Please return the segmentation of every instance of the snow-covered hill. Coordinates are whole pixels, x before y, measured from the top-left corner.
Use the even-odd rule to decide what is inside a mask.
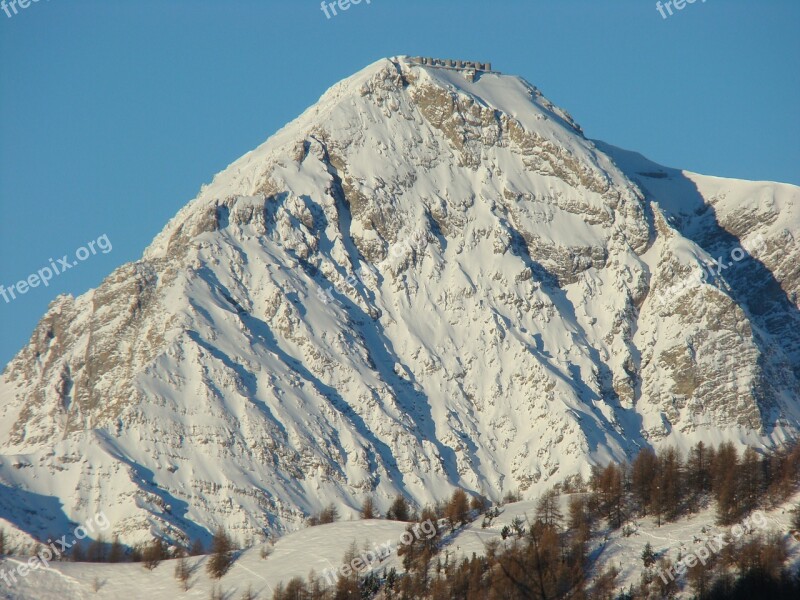
[[[165,560],[152,570],[145,569],[141,563],[131,564],[53,562],[17,580],[13,587],[0,587],[10,600],[117,599],[136,589],[136,597],[151,600],[172,600],[176,597],[208,599],[214,587],[230,599],[239,599],[248,588],[259,598],[269,600],[278,586],[296,577],[306,580],[310,573],[331,586],[341,569],[348,548],[354,543],[364,564],[370,560],[369,569],[361,572],[381,574],[393,568],[403,574],[402,560],[395,551],[402,546],[407,523],[376,520],[356,520],[314,527],[287,534],[265,553],[260,546],[242,552],[226,575],[219,581],[211,579],[206,571],[207,556],[187,558],[191,572],[188,591],[175,577],[176,560]],[[645,518],[628,524],[632,532],[625,536],[622,529],[597,533],[590,544],[592,565],[590,579],[612,566],[620,571],[615,587],[619,591],[638,586],[643,567],[640,555],[648,542],[655,554],[676,561],[723,534],[731,540],[730,528],[716,526],[713,507],[657,528],[653,519]],[[487,545],[492,541],[501,542],[501,530],[515,519],[531,519],[535,512],[536,501],[522,501],[503,506],[499,517],[484,529],[480,519],[453,533],[444,533],[441,555],[451,561],[485,555]],[[789,551],[788,565],[795,568],[800,560],[800,542],[788,534],[791,515],[788,509],[792,504],[787,502],[784,506],[758,514],[758,526],[751,527],[739,540],[744,542],[770,530],[782,534]],[[0,559],[0,571],[9,572],[28,560],[20,556]],[[692,598],[692,591],[683,578],[677,577],[682,591],[678,598]],[[561,497],[564,510],[568,499],[566,495]]]
[[[796,436],[800,422],[800,255],[800,189],[791,185],[713,178],[661,167],[637,155],[586,139],[571,117],[521,78],[414,65],[402,57],[379,61],[333,87],[303,115],[222,172],[168,223],[139,261],[118,268],[95,291],[54,301],[25,348],[8,364],[0,380],[0,514],[20,535],[47,536],[104,511],[123,540],[134,544],[159,533],[174,541],[209,540],[209,531],[221,524],[242,540],[298,529],[305,517],[333,501],[347,518],[370,496],[382,511],[399,492],[421,505],[448,496],[455,486],[496,499],[519,488],[526,497],[594,463],[629,457],[642,445],[670,443],[683,447],[697,440],[771,445]],[[692,284],[705,263],[720,257],[731,263],[703,284]]]

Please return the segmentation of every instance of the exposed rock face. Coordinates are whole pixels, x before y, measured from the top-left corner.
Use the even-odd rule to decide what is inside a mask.
[[[458,74],[392,59],[380,61],[330,89],[316,106],[223,172],[169,223],[138,262],[118,268],[95,291],[55,300],[28,344],[7,367],[0,381],[0,485],[8,486],[0,514],[23,530],[43,534],[52,526],[44,512],[32,516],[16,509],[20,490],[61,500],[65,518],[80,520],[103,509],[126,541],[144,540],[150,528],[184,540],[222,523],[244,537],[299,526],[304,516],[335,500],[345,513],[371,494],[383,509],[399,491],[421,504],[446,495],[456,486],[495,497],[517,487],[527,493],[613,457],[622,459],[644,443],[687,443],[707,437],[768,445],[797,434],[800,346],[799,189],[793,186],[717,179],[666,169],[633,154],[587,140],[573,120],[522,79],[482,72],[471,83]],[[742,245],[752,250],[699,286],[685,286],[711,258],[728,257]]]

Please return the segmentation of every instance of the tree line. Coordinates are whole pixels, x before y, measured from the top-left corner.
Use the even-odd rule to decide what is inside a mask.
[[[756,509],[770,509],[785,503],[800,486],[800,446],[764,454],[747,447],[741,454],[731,442],[714,448],[700,441],[683,456],[676,448],[642,449],[632,462],[593,467],[588,481],[577,475],[543,493],[530,516],[516,518],[501,529],[501,539],[487,542],[482,555],[457,558],[447,546],[447,537],[473,521],[488,529],[501,514],[502,504],[520,500],[519,494],[509,493],[497,507],[484,498],[457,488],[449,499],[418,509],[397,494],[383,518],[409,523],[407,531],[412,531],[416,523],[430,521],[437,524],[435,535],[423,538],[408,536],[414,541],[397,549],[405,572],[382,568],[361,572],[351,570],[330,586],[314,573],[279,585],[272,600],[414,600],[553,600],[561,598],[619,600],[672,597],[678,590],[679,580],[657,576],[673,567],[668,558],[657,556],[648,545],[641,556],[643,568],[639,584],[620,591],[617,570],[611,567],[598,573],[590,554],[591,543],[619,528],[627,536],[633,519],[649,517],[659,526],[713,506],[718,526],[739,523]],[[770,597],[800,598],[800,579],[786,571],[787,550],[785,537],[771,531],[733,542],[703,565],[690,566],[683,579],[699,599]],[[115,536],[110,545],[101,538],[84,547],[73,546],[69,559],[100,562],[135,561],[152,570],[164,559],[176,558],[175,577],[186,591],[191,587],[193,569],[186,557],[211,552],[205,566],[211,577],[220,580],[234,563],[238,547],[221,527],[215,533],[209,550],[196,540],[190,547],[169,546],[159,537],[144,545],[126,549]],[[306,521],[309,527],[338,521],[339,512],[332,503]],[[362,519],[382,518],[372,498],[367,498],[359,511]],[[0,529],[0,555],[11,552]],[[354,544],[345,555],[345,565],[358,554]],[[800,505],[794,515],[793,528],[800,531]],[[212,599],[225,596],[219,587],[213,588]],[[270,553],[265,545],[261,557],[267,559]],[[249,589],[241,598],[255,598]]]
[[[732,525],[757,508],[772,508],[786,501],[796,489],[800,478],[800,446],[763,455],[749,447],[740,455],[733,443],[725,442],[716,449],[698,441],[685,458],[674,447],[665,447],[655,452],[649,448],[642,449],[631,463],[609,464],[603,468],[594,466],[589,484],[594,502],[599,512],[613,528],[619,528],[626,519],[633,516],[653,516],[659,526],[664,522],[671,522],[682,516],[704,509],[713,502],[716,508],[716,520],[719,525]]]
[[[679,591],[679,579],[659,576],[674,566],[668,558],[656,555],[648,546],[643,554],[639,584],[620,590],[619,573],[613,566],[597,573],[589,551],[592,540],[620,528],[624,531],[631,519],[651,517],[657,526],[713,506],[719,526],[738,523],[757,508],[771,509],[785,502],[800,486],[800,446],[763,455],[748,447],[741,455],[732,443],[723,443],[717,449],[699,441],[684,457],[676,448],[642,449],[632,462],[593,468],[588,482],[576,476],[542,494],[531,518],[516,518],[501,530],[501,540],[486,542],[483,554],[456,559],[444,544],[446,534],[482,517],[482,527],[490,527],[501,511],[480,498],[470,498],[459,489],[448,502],[425,508],[418,514],[411,514],[406,501],[397,498],[390,514],[413,520],[433,519],[448,524],[433,537],[399,548],[405,574],[385,569],[362,574],[352,572],[328,587],[312,572],[307,579],[295,578],[277,588],[272,600],[346,600],[351,599],[412,600],[554,600],[564,598],[580,600],[631,600],[672,597]],[[800,595],[800,575],[786,571],[787,549],[784,532],[766,531],[733,541],[703,565],[698,563],[687,569],[684,582],[699,600],[715,600],[723,598],[750,600],[755,597],[797,599]],[[800,531],[800,505],[795,510],[793,527]],[[362,517],[375,518],[374,505],[370,502]],[[566,515],[562,510],[562,497],[566,495]],[[519,500],[513,494],[506,499]]]

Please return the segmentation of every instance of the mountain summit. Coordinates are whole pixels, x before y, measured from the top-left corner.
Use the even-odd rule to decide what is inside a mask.
[[[398,57],[379,61],[333,87],[301,116],[219,174],[167,224],[139,261],[118,268],[95,291],[57,298],[0,380],[0,516],[19,531],[41,537],[103,510],[124,542],[145,541],[155,530],[177,541],[204,537],[219,524],[243,538],[298,528],[306,517],[334,501],[345,516],[352,515],[369,495],[383,511],[398,492],[420,505],[449,495],[456,486],[495,499],[514,489],[526,496],[597,464],[629,457],[642,446],[728,440],[767,447],[795,437],[800,423],[800,254],[800,187],[714,178],[662,167],[632,153],[587,139],[573,119],[520,77]]]

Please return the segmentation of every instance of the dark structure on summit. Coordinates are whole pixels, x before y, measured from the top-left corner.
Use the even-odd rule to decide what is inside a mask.
[[[442,59],[427,57],[408,57],[408,61],[411,63],[425,66],[479,72],[492,72],[491,63],[482,63],[478,62],[448,59]]]

